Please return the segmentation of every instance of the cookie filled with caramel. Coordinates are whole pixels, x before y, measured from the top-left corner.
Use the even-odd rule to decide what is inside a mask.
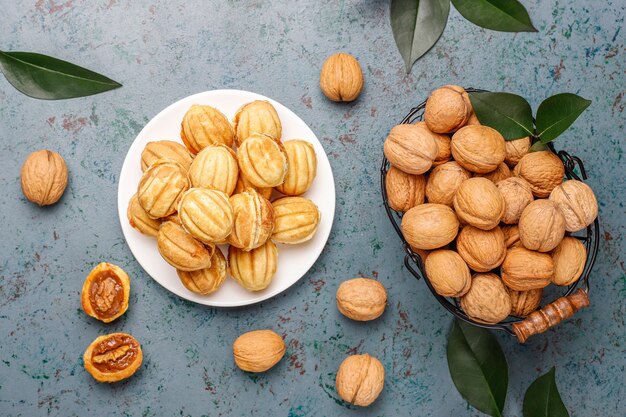
[[[83,286],[81,297],[82,307],[86,314],[103,322],[107,323],[112,321],[124,314],[128,307],[128,303],[130,291],[130,280],[127,274],[119,267],[115,265],[103,262],[96,266],[88,275]]]
[[[120,381],[133,375],[141,365],[143,357],[141,347],[139,343],[134,337],[129,334],[123,333],[113,333],[106,335],[100,336],[93,341],[86,350],[83,357],[85,369],[98,381],[111,383]]]

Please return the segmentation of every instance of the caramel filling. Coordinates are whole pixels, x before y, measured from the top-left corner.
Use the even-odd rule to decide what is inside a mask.
[[[109,318],[114,316],[120,312],[124,301],[124,290],[123,285],[119,278],[111,271],[100,271],[93,279],[89,288],[89,300],[92,307],[100,318]]]
[[[112,373],[121,371],[125,369],[136,359],[139,346],[138,342],[132,337],[127,335],[114,335],[101,342],[93,349],[91,359],[94,367],[102,372]]]

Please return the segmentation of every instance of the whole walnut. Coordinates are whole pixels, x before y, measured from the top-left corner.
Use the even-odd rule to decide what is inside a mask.
[[[506,248],[504,235],[501,229],[497,226],[490,230],[482,230],[471,225],[467,225],[461,229],[458,235],[456,243],[458,253],[469,266],[473,270],[479,272],[487,272],[499,266],[503,261],[506,254]]]
[[[229,196],[233,194],[239,176],[238,164],[235,152],[230,148],[223,145],[210,145],[201,150],[190,165],[188,173],[192,186],[198,188],[205,188],[217,190],[225,193]]]
[[[256,100],[240,107],[236,113],[234,118],[235,140],[237,146],[240,147],[241,143],[254,133],[268,135],[277,140],[281,140],[282,130],[282,125],[279,117],[274,107],[270,102],[262,100]]]
[[[503,198],[495,184],[489,180],[479,177],[474,177],[463,182],[459,187],[453,199],[453,204],[456,214],[460,220],[473,226],[485,230],[489,230],[498,225],[504,213],[505,205]]]
[[[185,230],[198,240],[205,243],[216,244],[225,241],[226,237],[229,236],[233,228],[234,216],[233,210],[230,204],[228,195],[223,192],[215,190],[199,188],[192,188],[183,194],[181,198],[178,210],[179,217],[181,224]]]
[[[454,212],[450,207],[440,204],[427,203],[413,207],[405,213],[402,219],[401,227],[404,237],[411,247],[428,250],[432,249],[436,249],[446,245],[454,240],[458,232],[459,222]]]
[[[477,177],[482,177],[488,179],[496,184],[503,180],[511,177],[511,172],[509,168],[505,163],[501,163],[495,170],[485,174],[473,174]]]
[[[138,200],[141,206],[148,214],[151,218],[163,218],[175,213],[182,194],[189,189],[190,182],[186,170],[178,163],[169,159],[160,159],[152,164],[143,174],[139,182],[137,194]]]
[[[249,372],[263,372],[268,370],[277,364],[285,354],[286,346],[282,338],[276,332],[269,330],[257,330],[245,333],[238,337],[233,344],[233,354],[236,365],[242,370]]]
[[[449,206],[453,206],[453,199],[459,187],[463,182],[471,177],[471,173],[454,161],[450,161],[438,166],[437,166],[430,172],[425,188],[425,195],[429,203],[433,203],[444,204]]]
[[[388,171],[385,180],[386,191],[390,207],[394,210],[404,212],[415,206],[423,203],[424,199],[426,180],[423,175],[414,175],[405,173],[398,169],[392,166]]]
[[[555,248],[562,240],[565,232],[565,220],[561,211],[554,202],[546,199],[540,199],[530,203],[523,211],[518,224],[519,228],[520,240],[525,248],[542,252],[548,252]]]
[[[451,159],[451,140],[449,136],[445,134],[434,133],[429,130],[425,122],[421,121],[414,124],[427,130],[431,133],[436,140],[438,151],[436,158],[433,162],[433,166],[437,166],[443,164]]]
[[[507,248],[510,248],[522,245],[519,238],[519,229],[518,225],[505,225],[500,227],[503,232],[505,240],[505,244]]]
[[[211,145],[223,144],[230,148],[233,144],[235,134],[233,128],[225,115],[215,108],[207,105],[198,105],[196,104],[191,106],[184,116],[181,125],[181,131],[180,135],[183,142],[192,154],[196,154],[205,147]]]
[[[577,281],[583,273],[585,267],[587,256],[587,252],[585,246],[580,240],[573,237],[565,237],[557,247],[552,252],[552,258],[554,262],[555,272],[552,281],[555,285],[567,286]]]
[[[424,120],[431,131],[437,133],[449,133],[457,130],[466,124],[472,112],[472,108],[471,103],[467,94],[463,88],[455,85],[445,85],[431,93],[425,105]]]
[[[596,198],[591,188],[586,184],[580,181],[574,180],[568,180],[555,188],[551,193],[549,199],[557,204],[564,216],[565,220],[565,229],[569,232],[575,232],[583,229],[593,223],[598,214],[598,206]]]
[[[404,172],[417,175],[422,174],[430,169],[438,153],[437,142],[434,136],[425,129],[415,125],[409,124],[401,124],[392,128],[390,133],[384,143],[384,153],[386,157],[392,165]]]
[[[177,162],[186,169],[189,169],[193,159],[187,148],[183,145],[177,142],[166,140],[160,140],[147,143],[141,155],[141,167],[143,172],[153,163],[160,159],[164,158],[171,159]]]
[[[379,360],[367,354],[361,355],[352,355],[348,357],[341,363],[336,376],[336,388],[337,392],[342,399],[347,402],[359,406],[368,406],[375,401],[383,390],[385,373],[384,368]]]
[[[549,196],[553,189],[562,183],[564,175],[564,167],[559,157],[550,151],[541,151],[537,152],[530,152],[523,156],[515,167],[513,173],[517,176],[524,178],[530,185],[534,196],[541,198],[545,198]]]
[[[501,221],[507,224],[514,224],[518,223],[523,211],[534,199],[531,188],[527,181],[520,177],[511,177],[498,182],[496,185],[504,200],[505,206],[504,214]]]
[[[501,267],[502,281],[510,288],[517,291],[524,291],[546,287],[550,283],[555,271],[554,264],[552,257],[548,254],[532,251],[520,246],[508,250]]]
[[[47,150],[40,150],[30,154],[25,161],[21,169],[20,175],[22,192],[28,200],[41,206],[51,205],[57,202],[63,194],[66,188],[68,180],[68,172],[66,164],[61,155],[55,152]]]
[[[478,118],[475,113],[476,112],[472,112],[466,124],[467,125],[481,125],[481,124]]]
[[[488,173],[495,170],[504,161],[505,155],[505,141],[502,135],[497,131],[491,127],[479,125],[470,125],[460,129],[452,136],[451,147],[451,152],[454,159],[462,166],[471,172],[480,173]]]
[[[510,140],[505,141],[505,152],[506,150],[505,163],[511,168],[515,167],[522,157],[528,153],[531,146],[531,141],[530,137],[525,137],[520,139]]]
[[[490,324],[494,324],[506,319],[511,312],[511,300],[507,290],[499,276],[493,273],[486,273],[472,275],[472,283],[470,289],[460,300],[460,305],[463,311],[472,319],[478,322]]]
[[[469,291],[471,284],[471,277],[469,268],[465,262],[459,254],[451,250],[443,250],[441,249],[430,252],[424,261],[427,278],[435,290],[436,293],[445,297],[461,297]]]
[[[360,94],[363,87],[363,75],[359,63],[354,56],[346,53],[336,53],[327,58],[322,67],[320,74],[320,87],[325,96],[329,99],[333,101],[349,102],[357,99]]]
[[[375,280],[366,278],[355,278],[343,282],[339,287],[336,294],[336,301],[339,311],[348,318],[359,321],[368,321],[373,320],[381,316],[385,309],[387,301],[387,293],[383,285],[379,282]]]
[[[309,190],[316,176],[317,170],[317,159],[315,151],[311,143],[303,140],[289,140],[284,142],[284,146],[287,157],[288,169],[283,183],[275,188],[284,195],[297,196],[303,194]]]
[[[170,221],[162,223],[157,236],[157,247],[160,254],[169,264],[182,271],[194,271],[210,267],[211,265],[211,258],[215,250],[215,245],[204,245],[195,239],[179,225]]]
[[[512,308],[511,311],[511,315],[521,317],[525,317],[539,308],[543,294],[543,289],[539,288],[526,291],[521,291],[509,290],[509,294],[511,299]]]

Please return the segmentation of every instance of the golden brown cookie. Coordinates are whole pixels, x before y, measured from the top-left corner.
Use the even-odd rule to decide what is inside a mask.
[[[85,369],[99,382],[106,382],[110,383],[120,381],[133,375],[139,368],[142,362],[143,357],[141,347],[139,343],[134,337],[129,334],[123,333],[113,333],[106,335],[100,336],[93,341],[86,350],[83,357]]]
[[[139,183],[137,194],[139,203],[149,216],[156,219],[166,217],[175,213],[181,196],[189,187],[190,183],[186,171],[181,165],[174,161],[167,159],[160,159],[152,164],[144,173]]]
[[[115,265],[103,262],[97,265],[88,275],[83,286],[81,296],[81,301],[82,307],[86,314],[99,320],[105,323],[109,323],[122,315],[127,311],[130,291],[130,280],[127,274],[119,267]]]
[[[229,195],[232,195],[238,180],[238,165],[236,155],[232,149],[223,145],[208,146],[198,153],[189,170],[189,176],[193,187],[213,189],[221,191]]]
[[[236,134],[235,140],[238,147],[250,136],[255,133],[268,135],[277,140],[281,140],[282,126],[278,115],[272,104],[267,101],[258,100],[243,105],[237,112],[234,119],[234,126]]]
[[[288,166],[288,170],[283,183],[275,188],[280,192],[286,195],[295,196],[303,194],[309,190],[316,176],[317,168],[317,160],[315,151],[311,143],[303,140],[290,140],[283,143],[287,156]]]
[[[233,211],[229,202],[228,195],[220,191],[201,188],[192,188],[182,195],[178,211],[180,220],[183,228],[195,238],[207,244],[213,244],[224,241],[231,232],[234,218]]]
[[[264,244],[270,237],[274,228],[274,211],[271,203],[253,189],[249,189],[241,193],[233,195],[229,200],[234,214],[234,221],[232,230],[227,239],[228,243],[233,246],[241,249],[247,251],[254,249]]]
[[[216,291],[221,285],[225,279],[227,274],[227,261],[219,248],[215,248],[215,251],[211,259],[211,266],[207,268],[195,271],[185,271],[177,270],[177,273],[183,285],[189,290],[198,294],[207,295]]]
[[[245,176],[248,181],[257,187],[275,187],[282,184],[287,173],[288,167],[287,157],[282,144],[270,136],[258,134],[253,134],[246,139],[238,149],[237,156],[241,175]]]
[[[301,197],[283,197],[273,202],[272,205],[274,209],[275,219],[275,223],[272,238],[276,242],[288,244],[296,244],[305,242],[311,239],[316,232],[321,219],[321,214],[318,208],[311,200]]]
[[[181,138],[191,153],[196,154],[207,146],[212,145],[224,144],[228,147],[233,146],[234,136],[234,131],[228,119],[218,110],[210,106],[197,104],[191,106],[184,116],[181,125]]]
[[[265,289],[270,285],[277,268],[278,251],[276,245],[271,241],[269,241],[262,246],[247,252],[232,246],[229,247],[228,264],[229,272],[233,279],[243,287],[250,291],[259,291]]]

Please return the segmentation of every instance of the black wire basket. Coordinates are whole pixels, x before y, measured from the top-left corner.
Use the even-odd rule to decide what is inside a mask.
[[[599,243],[599,222],[597,218],[593,223],[584,230],[571,235],[584,243],[587,251],[587,257],[585,267],[579,279],[565,288],[564,293],[557,299],[525,317],[510,316],[502,322],[495,324],[487,324],[478,322],[468,317],[459,306],[458,299],[445,297],[437,294],[428,279],[423,279],[430,291],[440,304],[457,318],[463,321],[479,327],[496,330],[501,330],[517,337],[520,342],[525,342],[529,336],[543,332],[574,314],[577,310],[589,305],[588,293],[590,289],[589,282],[590,274],[596,259]],[[386,176],[391,164],[384,155],[381,170],[381,192],[384,206],[391,223],[402,242],[405,253],[404,265],[418,280],[426,276],[423,261],[419,254],[413,251],[405,239],[400,227],[403,213],[390,209],[386,188]],[[557,152],[550,142],[549,147],[551,151],[558,155],[564,165],[565,173],[567,178],[582,181],[588,179],[582,160],[562,150]],[[402,120],[401,124],[411,124],[422,120],[426,101],[413,108]],[[466,92],[483,92],[483,90],[468,88]]]

